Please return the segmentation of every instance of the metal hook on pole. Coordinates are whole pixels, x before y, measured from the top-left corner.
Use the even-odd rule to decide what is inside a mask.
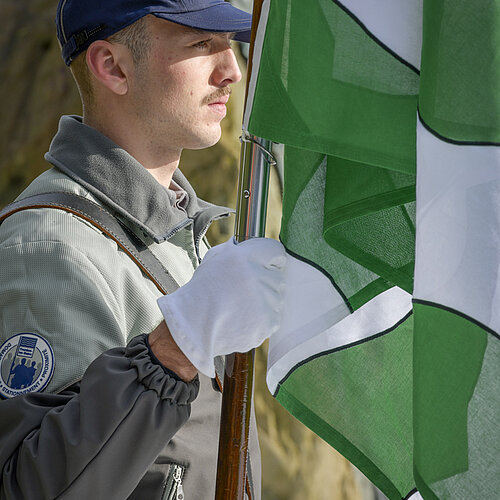
[[[278,163],[273,153],[262,144],[263,140],[252,135],[245,131],[239,138],[240,143],[250,142],[256,145],[267,157],[267,162],[272,166],[274,166]],[[272,144],[268,140],[267,143]]]

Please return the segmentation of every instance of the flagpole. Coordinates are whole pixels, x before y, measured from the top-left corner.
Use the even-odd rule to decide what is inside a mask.
[[[248,481],[247,474],[248,441],[253,385],[254,363],[254,350],[247,353],[236,353],[226,356],[220,428],[215,500],[243,500]],[[240,242],[253,237],[264,237],[265,228],[270,165],[270,142],[244,133],[242,138],[235,231],[235,239]],[[255,38],[263,0],[254,0],[252,29],[247,74],[247,86],[246,95],[247,97]]]

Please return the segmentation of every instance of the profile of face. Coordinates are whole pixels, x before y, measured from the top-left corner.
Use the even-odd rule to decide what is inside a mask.
[[[191,149],[199,149],[213,145],[220,139],[221,131],[220,123],[226,113],[226,105],[230,91],[230,85],[240,80],[241,75],[235,55],[230,45],[232,34],[200,31],[150,16],[151,45],[148,56],[136,66],[135,72],[129,80],[128,96],[138,120],[146,130],[150,148],[161,148],[167,144],[169,148],[175,147]]]

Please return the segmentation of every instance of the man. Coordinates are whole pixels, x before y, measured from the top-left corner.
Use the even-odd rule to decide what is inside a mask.
[[[84,105],[84,118],[63,116],[46,158],[53,167],[36,179],[20,198],[40,193],[63,192],[78,194],[108,209],[151,250],[182,288],[163,298],[153,283],[112,240],[83,219],[65,211],[48,208],[26,210],[8,217],[0,228],[0,376],[0,463],[2,467],[1,499],[169,499],[206,500],[214,497],[221,393],[213,381],[217,356],[236,351],[247,352],[279,328],[285,258],[281,244],[260,238],[237,245],[231,241],[207,251],[204,235],[212,220],[227,215],[229,210],[200,201],[178,168],[182,148],[205,148],[218,141],[231,85],[242,78],[230,45],[232,37],[248,41],[250,17],[221,0],[60,0],[56,21],[64,60],[74,73]],[[258,450],[254,423],[251,431],[249,496],[260,498]],[[19,389],[8,381],[12,365],[40,366],[27,388]]]

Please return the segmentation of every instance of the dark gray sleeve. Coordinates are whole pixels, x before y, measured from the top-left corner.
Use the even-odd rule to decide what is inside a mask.
[[[198,380],[188,383],[176,379],[151,360],[145,336],[133,338],[126,348],[117,348],[105,352],[90,365],[80,383],[59,394],[32,393],[0,402],[0,463],[3,470],[0,496],[2,500],[30,500],[61,499],[124,500],[132,491],[166,444],[189,417],[192,402],[200,389]]]

